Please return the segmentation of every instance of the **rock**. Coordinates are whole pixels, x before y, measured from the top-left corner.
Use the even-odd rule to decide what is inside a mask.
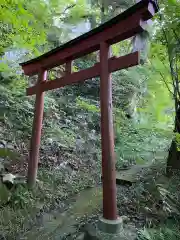
[[[97,231],[95,227],[91,225],[88,226],[87,224],[85,231],[84,238],[84,240],[93,240],[91,239],[95,240],[99,240],[99,238],[97,236],[97,232],[96,234]]]
[[[58,146],[61,151],[66,151],[70,149],[72,150],[72,148],[60,143],[58,143]]]
[[[55,156],[48,156],[48,161],[55,163],[57,162],[57,157]]]
[[[116,173],[116,183],[119,185],[126,185],[126,184],[131,186],[132,184],[137,182],[139,181],[141,176],[143,177],[144,175],[145,170],[149,169],[152,165],[152,163],[151,162],[143,165],[134,165],[130,168],[126,170],[121,170]]]
[[[0,172],[1,174],[4,170],[4,166],[0,161]]]
[[[130,218],[124,215],[125,216],[121,216],[123,223],[127,223],[130,222]]]
[[[11,189],[14,184],[14,179],[15,181],[16,176],[10,173],[6,174],[5,174],[2,179],[2,182],[9,188],[7,189]]]
[[[78,236],[77,236],[76,240],[83,240],[84,238],[84,233],[82,233]]]
[[[10,173],[4,175],[2,181],[3,179],[3,184],[5,182],[9,182],[14,183],[14,178],[15,180],[16,176]]]
[[[85,232],[85,235],[84,240],[133,240],[137,239],[137,235],[135,227],[130,225],[126,225],[128,226],[123,227],[120,233],[114,234],[108,234],[98,230],[98,228],[94,226],[90,226]]]
[[[46,140],[47,144],[51,145],[53,143],[53,139],[49,138]]]
[[[78,167],[76,164],[76,163],[69,162],[68,164],[73,170],[78,171],[79,168]]]
[[[13,144],[9,143],[6,145],[7,150],[8,149],[13,150],[15,149]]]
[[[5,140],[0,140],[0,148],[5,148],[7,143]]]
[[[22,185],[27,183],[27,181],[26,176],[18,175],[16,175],[14,179],[14,184],[21,184]],[[38,180],[37,179],[37,181],[38,181]]]

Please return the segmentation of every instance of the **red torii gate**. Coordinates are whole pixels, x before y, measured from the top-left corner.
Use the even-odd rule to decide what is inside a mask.
[[[35,108],[32,135],[30,153],[28,167],[28,182],[31,186],[35,183],[37,174],[39,151],[43,116],[44,100],[44,92],[50,90],[58,88],[75,83],[99,76],[100,76],[100,95],[101,117],[101,131],[102,153],[103,199],[103,218],[109,220],[117,220],[116,185],[114,150],[113,120],[112,113],[112,85],[109,73],[122,69],[137,65],[139,64],[139,56],[138,52],[131,53],[125,56],[117,57],[110,57],[110,46],[113,44],[124,40],[142,32],[145,28],[147,24],[147,20],[151,19],[157,11],[157,7],[153,0],[142,0],[121,14],[102,25],[63,45],[32,60],[20,64],[26,75],[31,76],[37,74],[39,75],[37,84],[34,86],[27,89],[27,95],[31,95],[36,94]],[[100,62],[95,64],[93,67],[72,73],[72,61],[100,49]],[[47,70],[62,64],[66,64],[65,76],[51,81],[47,80]]]

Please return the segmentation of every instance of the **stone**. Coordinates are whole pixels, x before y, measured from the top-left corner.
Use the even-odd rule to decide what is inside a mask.
[[[7,142],[4,140],[0,140],[0,148],[2,148],[6,147]]]
[[[2,181],[6,186],[8,189],[11,189],[14,184],[14,180],[16,177],[16,176],[10,173],[6,174],[3,176]]]
[[[130,218],[124,215],[125,216],[121,216],[123,223],[127,223],[130,222]]]
[[[13,150],[15,149],[13,144],[9,143],[6,145],[7,150],[8,149]]]
[[[4,166],[0,161],[0,172],[1,174],[4,170]]]
[[[131,186],[134,183],[138,182],[140,177],[146,169],[148,169],[152,166],[152,162],[141,165],[134,165],[130,168],[126,170],[119,170],[116,174],[116,184],[119,185],[127,185]]]
[[[0,144],[0,148],[4,148],[4,146],[1,142]]]
[[[111,234],[118,233],[121,231],[123,224],[122,218],[118,217],[117,220],[109,220],[105,219],[102,217],[100,217],[98,224],[98,229],[103,232]]]
[[[91,225],[87,225],[89,226],[86,226],[86,232],[85,230],[84,240],[99,240],[98,236],[97,235],[97,228],[96,230],[95,226]]]
[[[83,240],[84,238],[84,233],[82,233],[76,237],[76,240]]]
[[[84,240],[135,240],[137,238],[137,234],[136,230],[134,226],[128,225],[122,228],[120,232],[116,234],[111,234],[105,233],[99,230],[97,226],[95,225],[90,225],[86,227],[85,235],[84,236]]]

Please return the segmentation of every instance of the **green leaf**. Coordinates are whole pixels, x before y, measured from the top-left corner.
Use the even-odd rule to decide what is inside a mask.
[[[137,166],[138,165],[142,165],[145,164],[145,160],[141,158],[137,158],[136,161]]]
[[[6,204],[10,199],[11,195],[11,192],[7,189],[5,185],[0,182],[0,205]]]
[[[176,4],[178,2],[175,0],[168,0],[168,3],[172,4]]]
[[[6,148],[0,148],[0,157],[4,158],[3,157],[15,158],[20,157],[20,154],[19,153]]]

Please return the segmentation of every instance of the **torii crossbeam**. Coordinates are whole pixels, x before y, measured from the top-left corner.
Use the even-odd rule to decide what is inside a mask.
[[[51,51],[46,53],[41,56],[27,62],[21,64],[25,74],[29,76],[37,74],[39,75],[37,84],[34,86],[27,89],[27,95],[36,95],[34,118],[30,152],[28,170],[28,182],[31,186],[35,183],[37,174],[39,151],[43,116],[44,100],[44,92],[50,90],[62,87],[68,85],[84,81],[88,79],[100,76],[100,96],[101,118],[101,131],[102,153],[102,166],[103,198],[103,217],[108,220],[114,220],[118,219],[116,197],[116,181],[114,149],[113,119],[112,114],[112,91],[111,72],[137,65],[139,64],[139,53],[135,52],[118,58],[110,56],[110,46],[115,43],[122,41],[144,31],[147,24],[147,20],[151,19],[157,11],[157,7],[153,0],[142,0],[121,14],[102,25],[87,33]],[[95,64],[93,67],[77,72],[72,73],[72,63],[75,59],[98,50],[100,50],[100,62]],[[65,76],[61,78],[51,81],[47,81],[47,70],[62,64],[66,64]]]

